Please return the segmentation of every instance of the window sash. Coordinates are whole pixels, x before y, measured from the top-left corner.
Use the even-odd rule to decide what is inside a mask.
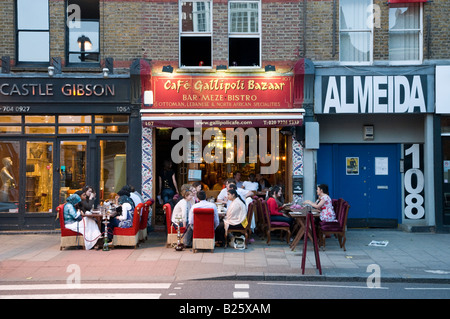
[[[49,20],[49,5],[48,0],[17,0],[16,12],[17,28],[17,61],[20,62],[45,63],[50,61],[50,43]]]
[[[340,62],[346,64],[370,64],[373,60],[373,27],[368,22],[372,10],[368,10],[373,3],[373,0],[340,0],[339,28],[340,32],[339,36],[340,56]]]
[[[179,10],[180,14],[180,34],[186,35],[189,34],[197,34],[212,35],[212,1],[208,0],[204,0],[202,1],[181,1]],[[191,7],[192,12],[187,12],[191,9],[188,8]]]
[[[99,1],[89,3],[89,7],[83,8],[83,1],[76,4],[80,6],[81,15],[77,24],[66,23],[66,52],[68,64],[76,65],[75,64],[100,63],[100,12]],[[81,45],[78,43],[78,39],[83,36],[88,38],[91,44],[85,45],[83,52]],[[70,13],[67,9],[71,4],[75,4],[75,1],[66,1],[66,21],[68,22]],[[83,11],[89,8],[91,10],[87,16],[83,17]]]
[[[422,10],[422,5],[418,3],[405,4],[392,4],[389,9],[389,59],[391,63],[421,62],[422,58],[423,37]]]

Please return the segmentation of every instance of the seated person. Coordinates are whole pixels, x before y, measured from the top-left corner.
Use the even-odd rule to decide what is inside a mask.
[[[251,197],[254,193],[251,191],[240,188],[237,188],[236,184],[234,180],[235,179],[228,179],[226,182],[226,188],[222,189],[217,198],[217,202],[227,204],[227,208],[231,203],[232,202],[228,199],[228,195],[227,193],[230,188],[232,188],[236,189],[238,194],[245,200],[247,197]]]
[[[247,211],[246,204],[242,198],[238,194],[237,189],[231,189],[227,192],[229,200],[232,202],[228,207],[226,215],[223,220],[219,225],[216,230],[216,240],[225,243],[225,232],[230,232],[234,229],[242,229],[246,227],[248,222],[247,219]]]
[[[123,188],[117,193],[116,200],[116,205],[118,205],[114,214],[111,215],[110,223],[109,221],[108,226],[108,239],[112,240],[113,236],[113,232],[115,227],[128,228],[132,227],[133,223],[134,203],[129,196],[130,194],[128,190]]]
[[[194,203],[194,199],[193,194],[190,190],[185,189],[181,189],[181,194],[183,197],[182,199],[178,201],[173,210],[172,215],[171,221],[175,226],[184,227],[188,225],[188,221],[189,213],[191,207]]]
[[[187,248],[192,246],[192,240],[194,224],[194,208],[210,208],[214,209],[214,228],[216,229],[219,224],[219,219],[217,207],[214,203],[208,202],[206,199],[206,191],[199,191],[198,196],[199,202],[192,205],[189,211],[189,215],[188,220],[189,226],[184,236],[183,241]]]
[[[268,190],[271,186],[267,179],[265,178],[260,174],[255,174],[256,180],[259,184],[258,191],[264,191]]]
[[[252,173],[249,176],[249,181],[244,181],[243,184],[243,188],[246,190],[256,192],[258,189],[259,185],[257,181],[256,180],[256,175]]]
[[[84,216],[84,212],[80,209],[81,199],[78,194],[73,194],[66,199],[66,203],[64,206],[64,212],[63,210],[65,227],[75,232],[81,233],[83,236],[85,245],[85,249],[88,250],[95,246],[96,243],[101,234],[97,224],[93,219]]]
[[[328,193],[328,185],[324,184],[317,185],[316,193],[318,197],[316,204],[309,200],[304,201],[304,204],[308,204],[317,209],[321,209],[320,216],[320,220],[328,222],[337,222],[336,215],[333,208],[332,204],[332,200]]]
[[[281,204],[279,199],[282,195],[282,189],[278,186],[274,186],[269,190],[267,204],[269,210],[270,216],[270,220],[274,222],[287,222],[292,228],[293,222],[293,218],[283,212],[285,205]]]

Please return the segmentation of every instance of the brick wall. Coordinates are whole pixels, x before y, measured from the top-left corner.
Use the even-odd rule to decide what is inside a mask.
[[[140,58],[152,59],[154,65],[178,64],[179,37],[178,32],[178,0],[147,0],[143,1],[121,0],[100,0],[101,55],[102,60],[106,57],[114,57],[116,67],[128,67],[133,59]],[[339,0],[336,1],[336,28],[333,33],[333,0],[262,0],[262,55],[263,65],[270,64],[290,68],[299,57],[306,57],[316,61],[339,61]],[[424,5],[424,59],[428,57],[428,45],[431,52],[430,59],[449,59],[450,33],[448,26],[450,22],[450,0],[435,0]],[[213,0],[213,65],[227,64],[228,46],[228,5],[226,0]],[[9,55],[15,59],[15,0],[2,0],[0,4],[0,56]],[[50,18],[51,56],[65,58],[65,0],[50,0]],[[387,61],[389,56],[388,47],[388,6],[385,0],[375,0],[381,11],[381,27],[374,30],[374,61]],[[306,8],[306,21],[303,21],[305,6]],[[336,43],[333,48],[333,37]]]

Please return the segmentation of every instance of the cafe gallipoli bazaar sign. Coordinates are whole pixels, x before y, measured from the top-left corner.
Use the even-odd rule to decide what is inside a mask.
[[[292,77],[284,76],[264,77],[266,76],[254,77],[228,77],[224,78],[201,76],[183,76],[174,78],[164,77],[152,77],[152,86],[154,93],[154,101],[153,108],[254,108],[293,108],[292,97],[293,82]]]

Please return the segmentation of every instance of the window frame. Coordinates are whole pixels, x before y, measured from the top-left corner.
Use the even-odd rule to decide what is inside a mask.
[[[101,44],[102,46],[101,39],[101,19],[100,4],[100,0],[98,0],[98,9],[99,13],[98,26],[98,51],[91,51],[88,53],[98,54],[98,61],[81,62],[70,62],[70,55],[80,53],[77,51],[70,51],[70,41],[69,43],[70,35],[70,30],[68,22],[68,17],[69,18],[67,10],[69,4],[69,0],[65,0],[65,6],[64,10],[65,18],[65,56],[66,60],[65,65],[68,67],[81,67],[83,68],[96,67],[100,66],[101,60]],[[93,20],[82,19],[81,22],[86,21],[97,21]],[[81,48],[80,51],[81,53]]]
[[[397,4],[389,4],[389,12],[392,7],[399,7],[399,5],[406,6],[419,5],[419,29],[399,29],[393,30],[389,27],[388,31],[389,37],[388,42],[389,58],[389,65],[417,65],[422,64],[423,60],[423,31],[424,27],[423,18],[423,3],[401,3]],[[400,33],[406,31],[418,31],[419,37],[418,60],[391,60],[390,55],[390,51],[389,44],[391,33]],[[387,16],[390,17],[390,14]]]
[[[231,69],[258,69],[262,67],[262,0],[229,0],[228,3],[228,59],[228,67]],[[259,57],[259,61],[257,66],[232,66],[230,59],[230,49],[229,42],[230,38],[240,38],[238,39],[247,38],[259,38],[259,51],[258,53]],[[232,25],[231,4],[234,3],[258,3],[258,32],[232,32]]]
[[[208,70],[212,69],[214,64],[213,55],[213,0],[181,0],[178,2],[179,12],[179,58],[178,60],[179,68],[184,69],[196,69],[201,70],[203,69]],[[192,65],[182,65],[182,38],[187,38],[189,37],[199,37],[210,38],[211,47],[210,49],[211,61],[211,65],[200,66]],[[210,4],[209,27],[209,31],[202,31],[204,32],[196,31],[183,31],[183,3],[188,3],[190,2],[194,3],[197,2],[207,2]]]
[[[341,13],[341,3],[339,2],[338,10],[339,24],[339,62],[341,65],[362,66],[373,65],[374,43],[374,23],[371,28],[363,29],[342,29],[341,22],[340,11]],[[342,46],[341,35],[343,33],[369,33],[369,61],[342,61],[342,53],[341,44]],[[375,1],[371,0],[371,4],[369,5],[373,6]],[[360,0],[351,0],[355,3]]]
[[[19,27],[19,2],[22,0],[15,0],[15,48],[16,65],[25,66],[47,66],[50,62],[50,7],[49,0],[46,1],[47,5],[47,29],[25,29],[27,28],[21,29]],[[32,61],[20,60],[20,33],[24,33],[37,32],[41,33],[45,32],[48,36],[48,60],[44,61]]]

